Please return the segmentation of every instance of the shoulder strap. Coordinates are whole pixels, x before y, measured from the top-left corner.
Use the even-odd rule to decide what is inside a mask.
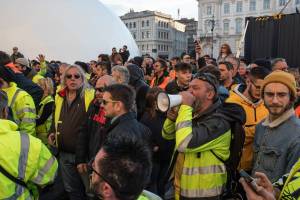
[[[13,176],[8,172],[0,165],[0,172],[8,178],[15,183],[24,187],[28,189],[28,187],[24,181]]]
[[[11,103],[9,106],[10,107],[14,104],[18,95],[21,91],[21,89],[17,89],[14,95],[13,96]]]

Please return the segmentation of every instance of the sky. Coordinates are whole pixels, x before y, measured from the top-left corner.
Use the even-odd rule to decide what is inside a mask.
[[[100,0],[101,2],[107,6],[112,10],[119,16],[120,16],[128,12],[131,8],[135,11],[149,10],[158,11],[162,12],[166,14],[171,14],[174,19],[178,19],[178,9],[180,9],[180,17],[194,18],[197,20],[198,13],[197,4],[198,4],[196,0]]]

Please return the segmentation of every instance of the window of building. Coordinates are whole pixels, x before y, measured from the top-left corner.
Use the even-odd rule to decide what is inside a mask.
[[[158,49],[160,52],[160,45],[158,45]]]
[[[136,28],[136,22],[133,22],[133,28]]]
[[[142,51],[144,51],[144,45],[142,45]]]
[[[224,33],[228,33],[229,31],[229,25],[230,21],[228,20],[224,20],[223,25],[223,29]]]
[[[150,38],[150,32],[148,30],[146,33],[146,37],[149,38]]]
[[[148,51],[149,49],[149,45],[147,43],[146,48]]]
[[[166,32],[164,32],[163,35],[164,35],[164,39],[166,39]]]
[[[160,32],[158,32],[158,38],[160,38]]]
[[[149,26],[149,20],[146,21],[146,26]]]
[[[284,6],[286,4],[286,0],[279,0],[279,6]]]
[[[168,28],[169,24],[170,23],[166,23],[166,28]]]
[[[229,14],[230,12],[230,4],[228,3],[224,3],[224,14]]]
[[[251,11],[255,11],[256,9],[256,0],[250,0],[249,9]]]
[[[263,5],[263,9],[266,10],[270,9],[270,0],[264,0]]]
[[[242,24],[243,20],[241,18],[237,18],[239,19],[236,19],[236,33],[239,34],[242,32]]]
[[[144,32],[142,32],[142,39],[146,38],[145,37]]]
[[[129,24],[129,28],[132,28],[132,23],[130,22]]]
[[[136,33],[134,33],[132,34],[134,39],[136,39]]]
[[[236,12],[238,13],[242,12],[242,10],[243,2],[241,1],[237,1],[236,6]]]
[[[128,23],[126,23],[126,27],[128,28]]]
[[[158,21],[158,27],[160,27],[160,21]]]
[[[212,6],[208,5],[210,6],[207,6],[207,15],[212,15]]]
[[[169,33],[167,33],[167,39],[169,39]]]
[[[142,27],[144,27],[144,21],[142,21]]]

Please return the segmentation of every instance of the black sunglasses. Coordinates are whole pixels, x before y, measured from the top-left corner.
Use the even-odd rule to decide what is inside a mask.
[[[81,76],[78,74],[73,75],[71,74],[67,74],[66,77],[67,79],[71,79],[73,76],[75,79],[79,79]]]
[[[102,93],[103,91],[104,93],[105,88],[103,87],[98,87],[100,88],[95,88],[95,90]]]

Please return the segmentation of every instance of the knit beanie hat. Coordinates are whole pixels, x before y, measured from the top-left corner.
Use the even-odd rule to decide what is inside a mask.
[[[261,91],[262,97],[264,93],[264,89],[267,84],[272,83],[281,83],[287,86],[291,92],[292,98],[294,101],[297,97],[296,84],[295,77],[291,74],[287,72],[281,71],[283,70],[276,70],[264,78],[264,80]]]

